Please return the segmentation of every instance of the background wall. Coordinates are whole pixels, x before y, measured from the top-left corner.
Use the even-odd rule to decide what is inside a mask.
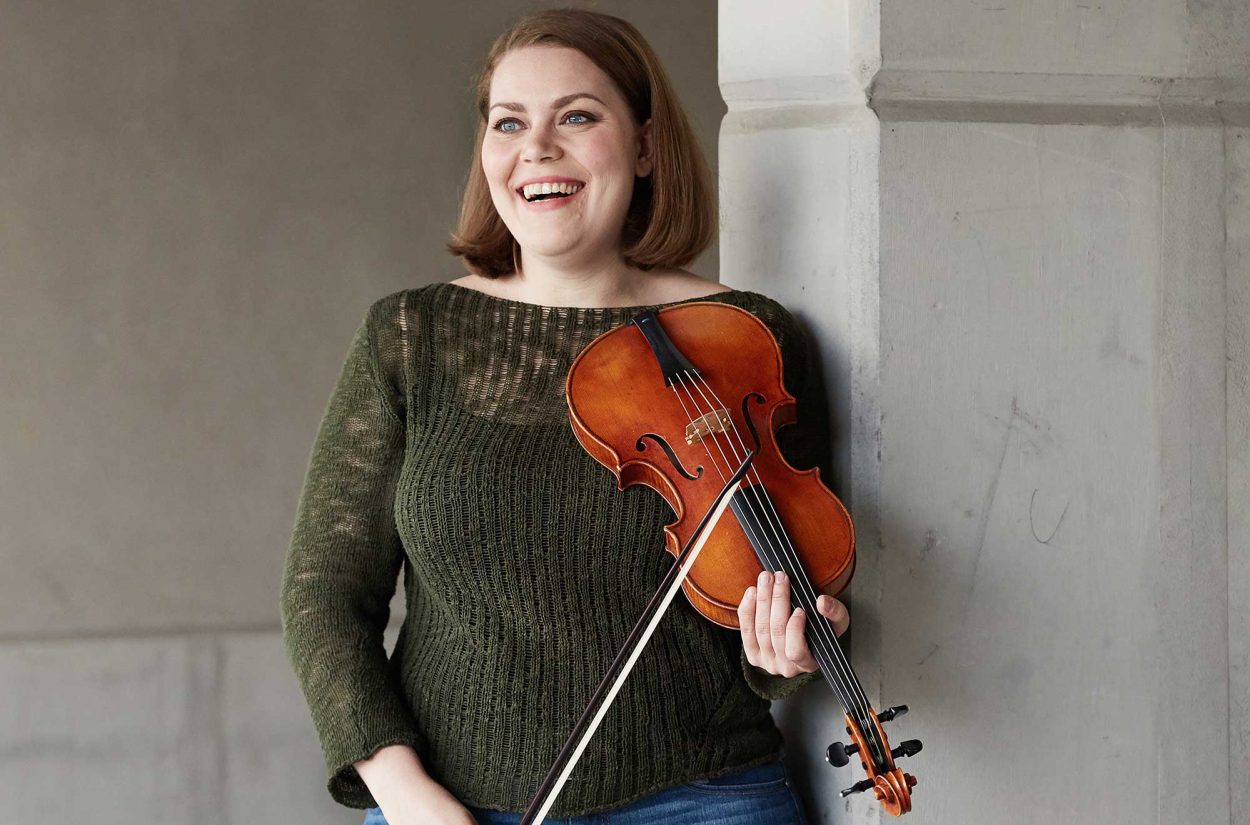
[[[462,265],[443,251],[472,151],[471,80],[494,37],[522,12],[552,4],[495,1],[464,7],[435,3],[236,2],[0,2],[0,252],[0,672],[0,822],[85,821],[96,823],[360,822],[360,816],[330,800],[312,721],[284,656],[277,610],[281,570],[309,449],[353,330],[372,300],[397,289],[459,277]],[[715,168],[716,134],[724,107],[716,86],[715,4],[636,0],[592,4],[639,25],[667,66]],[[717,277],[715,246],[692,269]],[[403,612],[397,600],[390,643]]]
[[[837,0],[720,3],[718,96],[715,4],[643,2],[594,4],[635,21],[662,54],[715,164],[719,125],[723,281],[768,292],[794,308],[817,336],[835,416],[837,484],[860,532],[853,655],[878,707],[907,701],[914,712],[889,726],[894,739],[921,737],[927,749],[905,766],[921,778],[910,822],[1250,822],[1250,520],[1250,210],[1250,11],[1238,0],[1075,3]],[[458,276],[460,264],[442,251],[471,149],[470,79],[493,36],[532,3],[475,3],[473,15],[430,4],[0,2],[0,212],[0,740],[0,821],[359,822],[328,798],[312,725],[283,653],[276,609],[280,571],[309,447],[352,330],[371,300],[395,289]],[[828,822],[880,819],[869,800],[835,796],[858,777],[820,761],[839,728],[828,692],[815,685],[777,708],[816,818]],[[693,268],[715,277],[715,252]]]
[[[730,109],[721,133],[722,276],[732,286],[770,290],[799,310],[820,341],[836,419],[841,489],[859,528],[859,566],[852,586],[853,656],[878,707],[908,702],[913,713],[887,726],[893,740],[921,738],[926,750],[900,765],[919,777],[912,823],[1250,823],[1250,525],[1245,514],[1250,448],[1247,328],[1250,324],[1250,140],[1250,9],[1241,0],[1110,2],[800,0],[770,5],[734,0],[720,4],[721,88]],[[823,748],[842,734],[830,690],[813,685],[779,708],[821,822],[881,820],[872,799],[836,796],[861,776],[822,764]]]

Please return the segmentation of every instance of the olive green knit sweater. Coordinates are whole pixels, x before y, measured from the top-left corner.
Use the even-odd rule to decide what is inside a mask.
[[[582,450],[569,426],[563,384],[574,356],[598,334],[627,321],[645,307],[597,308],[547,307],[493,297],[455,284],[437,284],[387,295],[373,303],[355,333],[313,446],[282,578],[281,613],[286,650],[311,710],[327,764],[330,795],[344,805],[361,809],[377,804],[352,765],[388,743],[415,747],[430,775],[468,806],[523,811],[627,634],[673,560],[664,548],[662,527],[675,517],[657,492],[638,486],[618,491],[613,475]],[[708,622],[680,595],[669,610],[549,814],[560,818],[609,809],[669,786],[762,762],[779,751],[782,742],[767,701],[792,692],[816,674],[781,679],[745,663],[739,633]],[[782,345],[785,384],[798,399],[799,424],[778,434],[783,451],[799,468],[821,463],[828,445],[822,428],[801,425],[816,420],[805,338],[786,309],[761,294],[737,291],[701,299],[735,304],[764,319]],[[407,611],[393,654],[387,656],[382,637],[402,565]]]

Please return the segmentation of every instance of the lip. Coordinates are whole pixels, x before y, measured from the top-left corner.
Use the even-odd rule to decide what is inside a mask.
[[[525,209],[533,211],[549,211],[561,208],[581,197],[583,192],[587,189],[587,184],[576,179],[561,177],[544,177],[525,181],[516,190],[516,195]],[[526,200],[523,194],[523,187],[532,183],[548,183],[555,183],[560,182],[577,183],[581,184],[580,188],[571,195],[555,199],[530,202]]]
[[[524,186],[539,183],[576,183],[585,185],[585,182],[575,178],[560,176],[546,176],[528,179],[521,182],[515,187],[515,191],[520,192]]]
[[[581,192],[586,191],[586,185],[582,184],[580,189],[568,195],[551,200],[537,200],[533,202],[527,201],[521,192],[516,192],[516,199],[520,200],[525,209],[537,212],[547,212],[570,204],[581,197]]]

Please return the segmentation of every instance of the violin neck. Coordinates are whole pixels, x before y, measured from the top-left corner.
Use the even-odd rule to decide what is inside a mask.
[[[764,485],[758,483],[741,487],[731,499],[730,507],[753,547],[762,568],[771,571],[783,571],[790,578],[792,605],[803,609],[807,617],[805,633],[811,653],[820,665],[822,673],[847,711],[855,718],[861,717],[863,705],[856,698],[866,695],[840,644],[832,623],[817,610],[816,599],[820,595],[798,558],[794,546]]]

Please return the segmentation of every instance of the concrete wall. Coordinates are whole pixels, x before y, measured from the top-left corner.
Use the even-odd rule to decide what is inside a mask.
[[[860,528],[860,567],[852,587],[853,657],[878,707],[907,702],[913,713],[888,727],[893,739],[921,738],[926,750],[901,765],[919,777],[911,821],[918,823],[1250,823],[1250,525],[1245,514],[1250,460],[1250,269],[1247,124],[1250,120],[1250,11],[1240,1],[1072,4],[1003,0],[993,3],[796,2],[762,5],[741,1],[721,4],[721,84],[729,110],[721,136],[722,276],[727,284],[770,291],[797,307],[820,341],[835,417],[840,490]],[[839,800],[836,791],[861,777],[821,764],[820,754],[841,728],[829,691],[813,686],[780,708],[817,817],[825,823],[880,820],[871,799]]]
[[[461,264],[443,251],[472,149],[471,77],[494,37],[521,12],[551,4],[516,2],[474,3],[472,15],[445,3],[287,3],[0,2],[0,232],[0,623],[0,822],[87,821],[98,823],[360,822],[360,815],[332,803],[308,711],[284,657],[277,610],[281,569],[309,449],[352,331],[371,301],[393,290],[459,276]],[[713,163],[723,106],[716,87],[715,4],[636,1],[593,4],[636,22],[665,60]],[[715,247],[693,269],[717,277]],[[403,614],[397,601],[391,639]]]

